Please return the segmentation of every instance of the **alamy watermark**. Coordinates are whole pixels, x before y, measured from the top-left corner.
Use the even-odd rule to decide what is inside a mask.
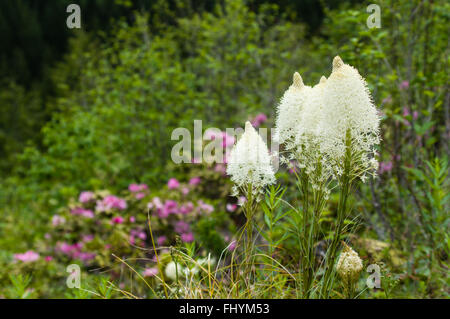
[[[192,135],[189,129],[180,127],[173,130],[171,136],[171,141],[179,141],[172,147],[171,158],[175,164],[186,163],[195,163],[193,164],[203,163],[210,164],[215,163],[220,164],[229,163],[229,154],[234,143],[244,132],[243,128],[227,128],[223,131],[217,128],[208,128],[203,133],[203,124],[202,120],[194,120],[194,129]],[[279,160],[278,155],[279,149],[279,145],[273,138],[275,130],[266,128],[258,128],[258,133],[269,148],[272,159],[272,165],[275,172],[279,169]]]
[[[69,29],[77,28],[81,28],[81,9],[79,5],[77,4],[69,4],[66,9],[67,14],[68,13],[72,13],[67,17],[66,22],[66,24]]]
[[[368,28],[370,29],[375,28],[381,28],[381,10],[379,5],[375,4],[370,4],[369,6],[368,4],[366,11],[367,13],[371,13],[367,19],[366,23]]]
[[[71,289],[74,288],[80,288],[81,286],[81,270],[79,265],[75,264],[69,264],[71,265],[67,266],[66,271],[70,274],[67,278],[66,283],[67,287]]]

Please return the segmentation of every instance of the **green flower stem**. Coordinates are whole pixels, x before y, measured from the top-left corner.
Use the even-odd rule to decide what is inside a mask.
[[[338,206],[336,230],[330,246],[327,252],[326,261],[326,268],[321,289],[321,298],[329,298],[333,278],[335,261],[337,256],[338,248],[340,242],[343,234],[344,223],[348,210],[347,204],[351,189],[352,150],[351,149],[351,137],[349,129],[346,135],[346,152],[344,162],[344,171],[342,176],[339,181],[340,187],[339,202]]]

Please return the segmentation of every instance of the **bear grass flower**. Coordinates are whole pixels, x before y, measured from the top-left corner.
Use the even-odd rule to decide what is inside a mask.
[[[227,167],[227,174],[231,176],[231,180],[235,183],[236,187],[242,190],[244,194],[248,195],[249,188],[253,195],[260,193],[266,185],[275,183],[275,175],[271,163],[271,159],[266,144],[248,120],[245,125],[245,131],[242,136],[232,149],[230,155]]]
[[[351,158],[349,176],[354,177],[359,177],[364,181],[367,173],[375,174],[378,164],[374,157],[375,152],[374,146],[380,142],[379,127],[380,118],[365,81],[356,68],[344,63],[340,57],[336,56],[333,61],[333,70],[324,87],[323,94],[323,110],[319,130],[321,152],[325,153],[335,172],[338,176],[343,174],[346,156]]]
[[[336,270],[340,277],[344,280],[353,283],[357,281],[359,277],[359,275],[362,270],[363,266],[362,261],[358,254],[350,247],[343,242],[344,248],[340,256],[336,266]]]
[[[357,283],[361,272],[363,268],[363,264],[361,259],[357,253],[353,249],[343,242],[344,248],[338,260],[336,267],[336,271],[340,277],[342,281],[345,293],[347,298],[353,298]]]
[[[311,89],[309,86],[305,86],[299,73],[295,72],[293,76],[293,83],[284,94],[277,108],[277,115],[275,124],[276,126],[275,140],[281,144],[285,144],[287,148],[293,147],[293,141],[295,134],[295,129],[299,120],[301,119],[304,104]]]

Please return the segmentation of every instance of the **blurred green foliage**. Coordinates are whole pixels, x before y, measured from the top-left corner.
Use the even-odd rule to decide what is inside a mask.
[[[382,114],[382,143],[379,149],[380,161],[391,169],[380,170],[379,178],[368,182],[358,190],[354,205],[365,225],[358,235],[377,238],[400,250],[407,263],[401,267],[401,282],[391,289],[390,296],[411,297],[448,297],[449,218],[447,157],[449,153],[450,121],[448,21],[450,6],[446,1],[377,1],[381,9],[381,28],[369,29],[366,24],[368,3],[343,2],[338,9],[323,1],[324,22],[300,23],[293,7],[276,5],[270,2],[227,0],[211,7],[203,1],[200,10],[185,7],[179,2],[152,1],[152,7],[134,14],[139,7],[125,1],[115,1],[120,8],[112,23],[73,32],[62,60],[45,69],[42,83],[28,82],[26,72],[34,72],[27,63],[34,60],[18,50],[13,60],[8,60],[11,55],[2,55],[2,70],[14,71],[3,73],[0,94],[0,167],[1,243],[0,260],[8,263],[13,252],[28,250],[46,231],[49,217],[82,189],[123,189],[131,182],[145,182],[156,189],[171,176],[186,177],[187,172],[170,164],[171,132],[176,127],[193,128],[193,119],[202,119],[204,128],[214,126],[221,128],[240,126],[254,113],[263,112],[274,118],[273,110],[282,93],[289,85],[294,71],[299,71],[308,85],[316,84],[322,74],[329,76],[332,57],[339,54],[345,62],[355,66],[367,80],[375,102]],[[200,237],[218,243],[217,233],[207,231],[215,221],[204,219],[199,226]],[[17,279],[11,285],[22,296],[28,279]],[[334,208],[332,204],[324,217],[332,223]],[[287,242],[284,248],[295,255],[295,245]],[[31,15],[29,9],[16,8],[24,16]],[[367,291],[364,296],[380,297],[378,293]],[[105,9],[110,2],[94,2]],[[49,53],[47,60],[54,60],[58,55]],[[280,226],[272,233],[284,234]],[[22,77],[14,78],[9,75],[18,73]]]

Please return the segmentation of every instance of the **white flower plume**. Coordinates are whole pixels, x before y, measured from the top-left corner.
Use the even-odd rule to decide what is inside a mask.
[[[299,73],[295,72],[293,76],[293,83],[285,92],[281,99],[277,109],[276,128],[276,140],[281,144],[286,144],[288,147],[293,141],[295,128],[303,113],[303,107],[308,94],[311,89],[309,86],[305,86]]]
[[[249,184],[252,188],[252,192],[256,193],[260,191],[267,185],[275,183],[275,178],[273,169],[271,163],[271,159],[266,144],[248,120],[245,124],[245,131],[242,136],[230,152],[227,169],[227,174],[231,176],[231,180],[240,188],[246,191]]]
[[[347,149],[346,138],[350,137],[350,144],[351,152],[355,155],[353,159],[356,168],[353,173],[364,179],[366,172],[373,169],[374,165],[372,157],[374,152],[374,145],[379,143],[380,139],[379,134],[379,117],[366,83],[359,73],[357,69],[344,63],[338,55],[333,61],[333,70],[330,76],[327,80],[323,90],[323,107],[322,117],[319,129],[321,137],[320,150],[327,154],[329,159],[335,162],[337,166],[342,163]]]
[[[319,146],[322,141],[320,127],[323,118],[324,102],[324,90],[327,82],[326,78],[322,76],[319,83],[312,88],[306,95],[303,108],[302,116],[295,125],[294,134],[295,139],[291,151],[298,162],[299,167],[304,169],[305,173],[312,178],[313,183],[313,187],[320,183],[327,181],[332,174],[332,170],[324,154],[323,155]]]
[[[350,247],[344,243],[344,248],[341,254],[336,266],[336,270],[341,277],[346,281],[353,282],[358,281],[359,275],[363,268],[363,264],[361,259],[357,253]]]

